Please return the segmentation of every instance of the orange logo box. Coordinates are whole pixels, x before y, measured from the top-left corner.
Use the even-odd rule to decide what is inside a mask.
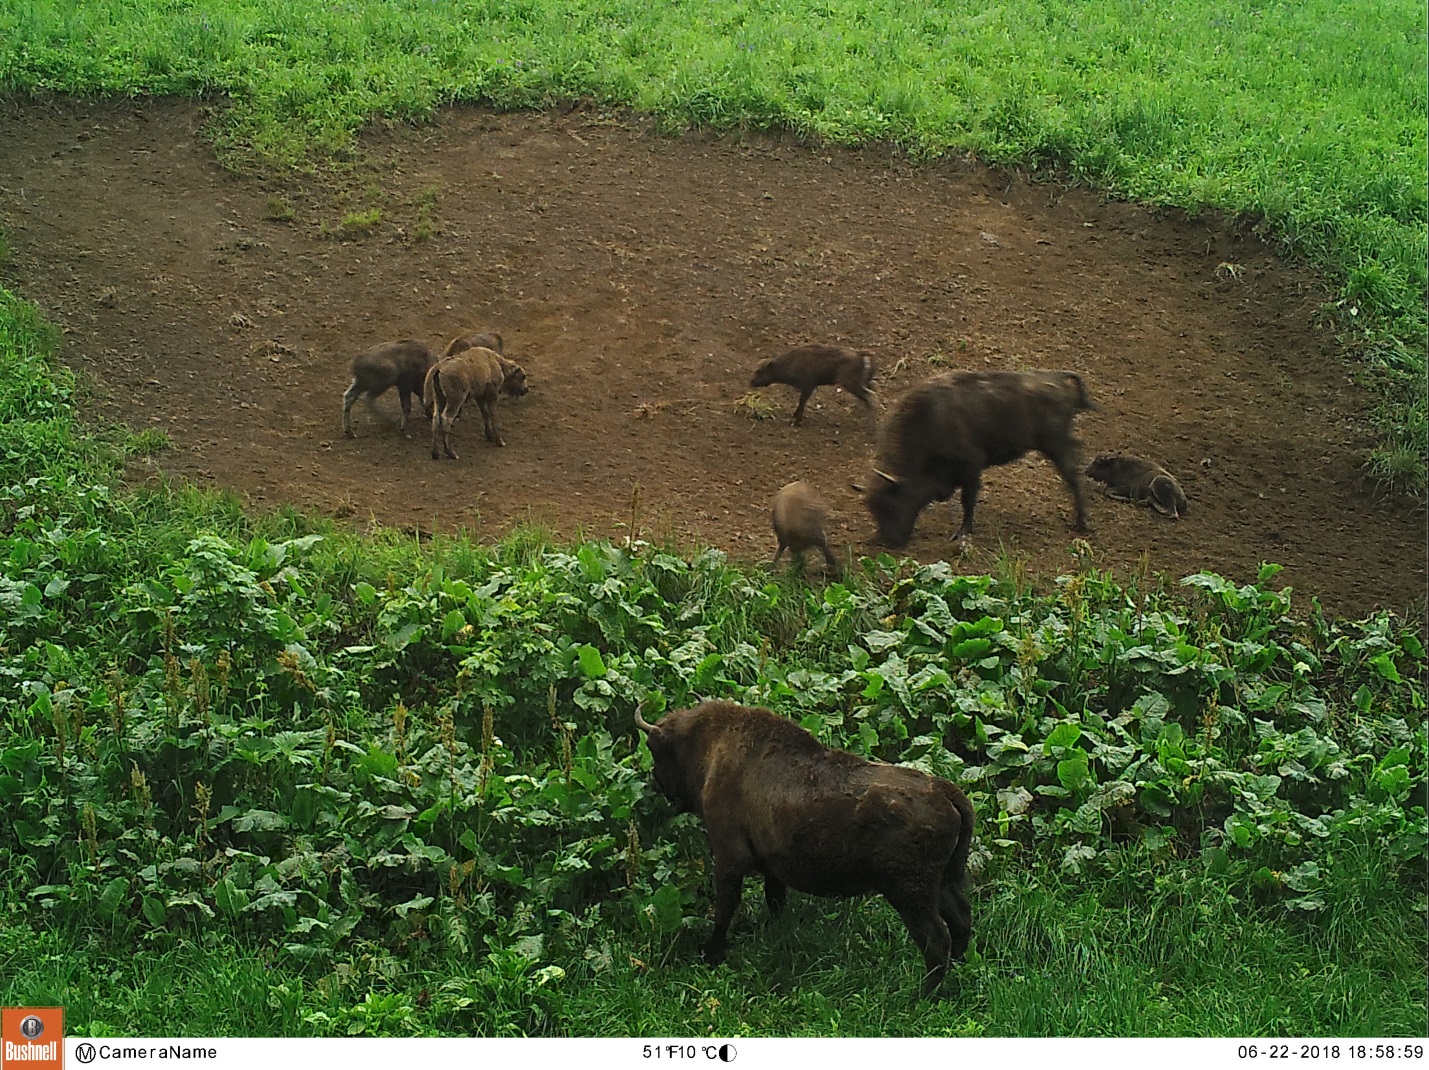
[[[0,1070],[62,1070],[64,1053],[63,1034],[63,1007],[6,1007],[0,1010]]]

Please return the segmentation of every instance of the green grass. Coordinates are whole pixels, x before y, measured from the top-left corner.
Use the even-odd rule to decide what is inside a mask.
[[[773,3],[635,3],[630,0],[397,2],[228,0],[203,5],[165,0],[13,0],[0,11],[0,89],[22,93],[168,94],[226,100],[214,137],[232,162],[299,162],[352,151],[355,131],[375,117],[420,121],[454,100],[532,108],[580,97],[651,111],[673,125],[780,127],[836,143],[891,141],[922,157],[969,151],[990,162],[1031,166],[1120,196],[1197,210],[1212,207],[1262,220],[1284,248],[1326,270],[1338,292],[1329,310],[1360,371],[1384,399],[1376,414],[1381,440],[1371,464],[1380,481],[1423,492],[1425,454],[1426,12],[1408,0],[1311,0],[1250,6],[1207,0],[1076,2],[910,5],[884,0],[777,0]]]
[[[751,891],[735,924],[731,962],[720,969],[702,965],[692,939],[592,930],[540,982],[531,968],[483,972],[487,957],[361,947],[339,970],[304,970],[268,943],[213,933],[161,934],[137,956],[100,926],[0,929],[0,999],[8,1005],[64,1004],[68,1030],[77,1035],[215,1036],[244,1035],[864,1036],[1422,1036],[1423,900],[1411,911],[1397,905],[1405,893],[1369,856],[1347,859],[1335,902],[1322,922],[1307,927],[1238,899],[1194,865],[1131,858],[1123,877],[1071,883],[1025,873],[984,881],[974,899],[980,939],[968,961],[954,969],[937,1002],[919,998],[917,956],[894,913],[879,900],[843,904],[794,895],[785,918],[771,921]]]

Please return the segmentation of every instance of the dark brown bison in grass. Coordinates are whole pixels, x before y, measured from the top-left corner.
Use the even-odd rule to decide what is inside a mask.
[[[798,725],[767,710],[710,700],[693,708],[673,711],[652,726],[637,709],[636,724],[646,735],[658,788],[677,808],[700,815],[709,836],[715,880],[714,931],[703,952],[708,962],[724,961],[728,932],[747,874],[763,874],[766,903],[775,914],[782,909],[788,887],[824,897],[881,893],[897,911],[926,958],[925,992],[939,985],[951,959],[963,957],[971,931],[970,905],[963,888],[974,822],[972,806],[955,785],[907,767],[874,763],[825,746]]]
[[[1076,412],[1095,408],[1078,373],[1066,371],[958,371],[930,378],[900,397],[882,428],[878,463],[866,488],[858,485],[885,545],[896,549],[907,545],[919,513],[931,502],[947,500],[961,488],[963,519],[953,538],[961,538],[971,530],[983,469],[1011,462],[1034,450],[1053,462],[1075,502],[1075,531],[1087,531],[1086,509],[1078,472],[1078,444],[1071,428]]]

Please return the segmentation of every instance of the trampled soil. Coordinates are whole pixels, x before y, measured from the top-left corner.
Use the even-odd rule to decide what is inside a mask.
[[[1378,497],[1359,469],[1371,441],[1364,394],[1350,385],[1330,335],[1312,325],[1325,290],[1237,224],[1115,203],[960,161],[920,167],[885,151],[817,148],[770,136],[669,138],[585,108],[562,114],[447,112],[431,127],[374,130],[349,169],[301,180],[244,178],[222,170],[202,134],[203,112],[187,103],[60,103],[0,106],[0,219],[11,250],[3,277],[63,329],[62,357],[91,380],[95,419],[165,429],[175,443],[156,462],[174,476],[235,488],[261,507],[286,501],[362,523],[471,529],[487,537],[533,519],[563,534],[624,537],[637,482],[641,530],[719,546],[746,560],[773,554],[767,503],[784,481],[806,478],[825,495],[837,546],[874,551],[872,522],[847,484],[866,475],[874,443],[866,410],[842,392],[819,390],[801,429],[788,426],[796,395],[786,386],[759,392],[775,417],[756,421],[741,402],[756,361],[804,341],[848,342],[876,352],[883,406],[927,375],[951,368],[1069,368],[1082,372],[1101,409],[1078,417],[1085,455],[1125,450],[1158,460],[1179,477],[1191,504],[1180,523],[1088,492],[1096,561],[1126,573],[1147,550],[1154,568],[1178,576],[1206,568],[1248,582],[1262,560],[1286,566],[1277,581],[1341,614],[1411,606],[1425,598],[1425,514],[1419,505]],[[476,327],[500,329],[533,389],[498,412],[507,448],[485,444],[475,411],[453,433],[460,461],[432,462],[426,424],[399,435],[395,392],[354,410],[357,438],[340,435],[340,403],[353,353],[377,342],[412,335],[435,345]],[[985,572],[1005,547],[1048,576],[1072,565],[1071,501],[1048,463],[1034,457],[987,473],[971,546],[954,567]],[[950,555],[957,503],[925,511],[909,552],[924,560]]]

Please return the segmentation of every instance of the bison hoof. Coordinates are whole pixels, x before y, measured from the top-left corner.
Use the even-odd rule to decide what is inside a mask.
[[[344,430],[344,436],[348,438],[355,438],[355,432],[350,428]]]
[[[703,949],[703,957],[706,962],[711,965],[717,965],[721,964],[725,961],[727,953],[727,947],[723,944],[708,943]]]

